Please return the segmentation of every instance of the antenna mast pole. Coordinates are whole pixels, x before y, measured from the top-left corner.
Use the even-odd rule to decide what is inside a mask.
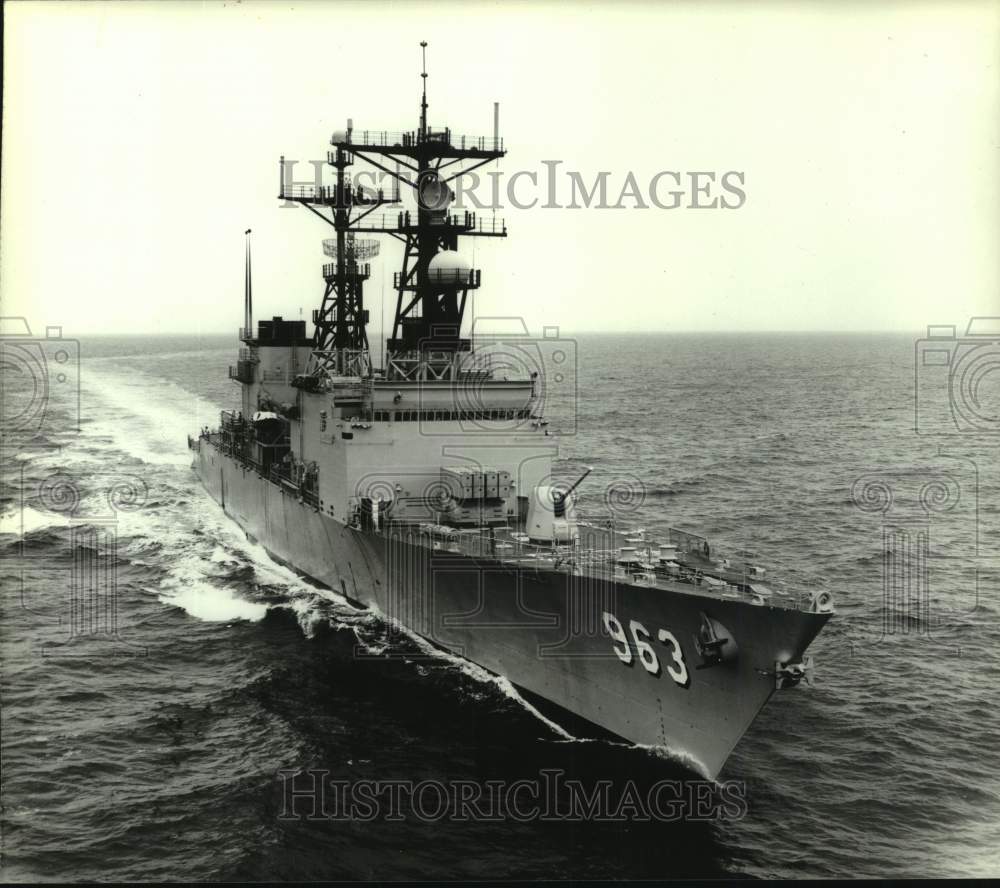
[[[252,286],[251,263],[251,253],[250,240],[251,228],[245,231],[246,239],[245,287],[245,336],[252,337],[253,320],[252,317]]]
[[[421,41],[420,45],[422,49],[422,73],[421,75],[423,83],[422,101],[421,108],[421,136],[425,139],[427,130],[427,104],[426,83],[427,79],[426,64],[426,53],[427,41]]]

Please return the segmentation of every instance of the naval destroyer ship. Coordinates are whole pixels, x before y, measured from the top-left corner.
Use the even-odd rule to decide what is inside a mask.
[[[482,277],[458,248],[462,238],[506,237],[504,221],[453,210],[457,177],[506,155],[494,106],[494,136],[472,138],[428,125],[426,63],[418,128],[409,132],[335,131],[326,157],[334,184],[294,184],[282,157],[280,200],[302,205],[334,229],[324,242],[323,296],[308,334],[305,321],[274,318],[253,325],[249,237],[247,242],[245,312],[238,358],[229,375],[241,386],[241,410],[222,412],[220,426],[189,439],[195,473],[227,515],[279,562],[435,645],[504,678],[558,722],[669,751],[714,778],[736,744],[774,692],[809,679],[811,664],[804,652],[834,610],[829,592],[783,592],[746,553],[723,557],[704,538],[674,529],[655,535],[619,526],[614,514],[584,514],[577,497],[585,475],[566,484],[552,477],[559,435],[549,425],[554,381],[568,372],[565,351],[550,338],[468,336],[467,306]],[[402,243],[402,267],[394,274],[395,318],[381,358],[368,344],[365,286],[380,245],[378,234]],[[365,188],[347,170],[360,161],[381,172],[391,189]]]

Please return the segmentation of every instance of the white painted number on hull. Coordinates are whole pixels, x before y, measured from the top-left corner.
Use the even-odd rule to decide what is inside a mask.
[[[603,612],[602,616],[605,629],[614,641],[612,647],[617,657],[626,665],[632,665],[634,658],[632,647],[637,651],[639,660],[646,671],[655,676],[660,674],[661,666],[655,650],[650,643],[651,633],[639,622],[633,619],[629,623],[629,630],[631,634],[631,642],[618,618],[609,612]],[[673,633],[665,629],[658,629],[657,636],[660,642],[669,647],[671,661],[666,668],[666,672],[676,684],[687,688],[689,681],[689,673],[685,662],[682,648]]]
[[[637,621],[632,620],[629,625],[636,648],[643,666],[650,674],[656,675],[660,674],[660,665],[657,656],[648,641],[650,635],[643,625]]]
[[[667,667],[667,674],[679,685],[686,686],[689,679],[688,671],[683,656],[683,652],[675,636],[669,631],[661,628],[657,634],[660,641],[665,644],[670,644],[673,664]]]
[[[617,644],[613,645],[613,650],[621,661],[629,666],[632,663],[633,657],[628,641],[620,622],[611,614],[604,612],[603,617],[604,625],[609,634],[616,642],[622,644],[620,649]]]

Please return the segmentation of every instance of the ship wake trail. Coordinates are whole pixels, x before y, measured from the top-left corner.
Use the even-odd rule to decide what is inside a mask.
[[[130,369],[127,376],[104,369],[90,374],[89,396],[99,403],[102,419],[86,426],[81,451],[86,457],[73,464],[82,471],[115,456],[141,460],[137,471],[155,478],[163,504],[131,514],[123,521],[124,553],[140,561],[146,556],[165,572],[156,585],[146,584],[146,591],[164,604],[181,609],[191,617],[204,622],[261,621],[270,609],[291,610],[306,639],[314,637],[318,625],[351,629],[367,654],[381,655],[390,649],[388,623],[376,607],[360,612],[342,594],[313,584],[273,559],[263,546],[256,544],[214,508],[210,498],[189,471],[190,453],[177,445],[176,429],[190,426],[192,418],[217,414],[219,406],[176,385]],[[502,692],[567,740],[573,737],[527,702],[508,681],[424,641],[420,636],[404,629],[406,636],[426,655]],[[30,512],[25,520],[30,529],[67,523],[63,516]]]
[[[177,440],[177,430],[208,424],[218,413],[220,406],[174,383],[154,377],[129,367],[117,372],[105,367],[94,371],[89,368],[84,377],[81,398],[85,406],[87,442],[91,448],[111,447],[152,466],[165,465],[187,468],[190,464],[190,455]]]
[[[261,620],[270,607],[287,607],[295,612],[306,636],[317,616],[314,604],[329,595],[303,582],[297,575],[273,561],[263,548],[248,541],[242,532],[218,513],[190,470],[190,454],[177,439],[177,429],[189,427],[193,417],[206,419],[218,411],[218,405],[179,386],[127,367],[117,371],[106,364],[85,374],[82,398],[87,407],[78,436],[65,429],[54,441],[60,446],[24,461],[29,470],[22,501],[7,505],[0,519],[0,533],[37,540],[41,531],[55,531],[64,544],[70,527],[85,522],[91,510],[101,510],[102,484],[129,478],[146,491],[141,508],[114,513],[120,567],[141,566],[148,580],[140,585],[149,595],[202,621]],[[74,513],[47,509],[34,494],[47,479],[57,475],[84,497]]]

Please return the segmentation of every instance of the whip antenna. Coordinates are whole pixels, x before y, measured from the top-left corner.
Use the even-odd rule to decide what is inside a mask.
[[[423,88],[421,110],[421,136],[425,138],[427,129],[427,105],[426,82],[427,78],[426,65],[426,53],[427,41],[421,41],[420,45],[422,49],[422,72]]]
[[[245,231],[246,239],[245,287],[245,336],[251,337],[253,324],[252,319],[252,287],[251,264],[251,251],[250,240],[251,228]]]

